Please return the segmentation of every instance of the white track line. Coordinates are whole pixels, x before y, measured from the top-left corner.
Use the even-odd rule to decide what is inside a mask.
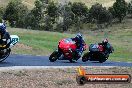
[[[0,67],[0,71],[4,71],[15,70],[20,70],[27,69],[25,70],[39,69],[60,69],[73,68],[75,69],[79,67],[80,66],[15,66],[11,67]],[[88,68],[109,68],[118,67],[116,66],[81,66],[85,68],[87,67]]]

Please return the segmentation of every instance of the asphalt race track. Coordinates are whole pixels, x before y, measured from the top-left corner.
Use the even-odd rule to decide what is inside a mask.
[[[55,62],[50,62],[48,58],[48,56],[40,56],[24,55],[10,55],[6,60],[0,63],[0,67],[5,67],[20,66],[115,66],[128,67],[132,67],[132,62],[130,63],[125,62],[121,62],[107,61],[103,63],[95,62],[89,62],[91,61],[86,62],[82,62],[81,59],[79,60],[75,63],[71,63],[67,60],[66,62],[66,60],[60,61],[62,60],[58,60]]]

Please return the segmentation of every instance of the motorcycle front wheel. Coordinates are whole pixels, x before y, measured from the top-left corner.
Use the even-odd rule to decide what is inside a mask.
[[[58,55],[58,51],[54,51],[50,56],[49,58],[50,62],[54,62],[59,58]]]
[[[0,62],[4,61],[10,54],[11,50],[12,49],[8,49],[4,54],[0,56]]]

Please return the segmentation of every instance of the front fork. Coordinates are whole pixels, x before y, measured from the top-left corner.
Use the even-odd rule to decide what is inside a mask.
[[[60,59],[61,58],[62,52],[58,49],[54,50],[59,53],[57,55],[58,59]]]

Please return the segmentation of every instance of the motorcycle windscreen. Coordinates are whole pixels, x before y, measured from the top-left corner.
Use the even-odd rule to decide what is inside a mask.
[[[98,46],[97,44],[91,44],[89,47],[89,51],[95,52],[99,51]]]
[[[68,38],[63,40],[65,41],[63,42],[68,43],[75,44],[74,40],[73,42],[71,38]]]

